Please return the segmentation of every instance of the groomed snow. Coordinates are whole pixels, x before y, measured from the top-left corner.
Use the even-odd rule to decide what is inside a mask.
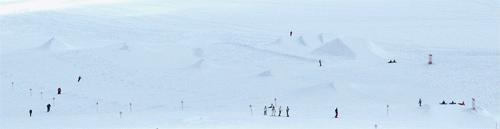
[[[356,129],[365,128],[398,129],[500,129],[500,101],[500,0],[352,0],[347,1],[325,0],[166,0],[85,2],[49,1],[32,10],[26,10],[27,5],[41,1],[16,1],[0,2],[0,14],[0,128],[52,129],[81,128],[207,128],[230,129],[237,128]],[[276,104],[284,109],[289,105],[291,118],[263,116],[263,108],[273,103],[276,97]],[[443,100],[459,102],[465,101],[465,106],[437,104]],[[434,65],[427,65],[428,54],[433,54]],[[476,98],[477,110],[472,110],[471,98]],[[335,108],[339,108],[340,118],[333,118]],[[45,106],[50,103],[53,108],[47,114]],[[424,101],[422,107],[417,106],[419,97]],[[388,64],[389,59],[396,59],[398,63]],[[33,116],[29,118],[28,109],[33,109]],[[62,88],[62,95],[57,95],[57,88]],[[82,82],[77,82],[78,76],[83,76]],[[319,67],[319,59],[323,66]]]

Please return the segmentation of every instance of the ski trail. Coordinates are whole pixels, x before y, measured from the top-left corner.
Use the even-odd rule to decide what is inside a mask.
[[[292,59],[305,62],[316,62],[317,60],[315,59],[304,57],[288,54],[277,52],[269,50],[257,48],[247,45],[242,44],[226,43],[225,44],[234,46],[242,48],[253,51],[261,53],[264,53],[281,57]]]

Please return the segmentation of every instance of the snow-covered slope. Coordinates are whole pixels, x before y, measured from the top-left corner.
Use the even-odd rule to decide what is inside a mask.
[[[182,1],[172,0],[160,1],[149,0],[145,1],[124,1],[102,4],[75,6],[46,10],[36,10],[19,13],[0,13],[0,128],[298,128],[302,129],[319,128],[357,129],[362,128],[414,128],[431,129],[455,128],[473,129],[477,128],[492,129],[500,122],[500,15],[498,1],[478,0],[443,0],[439,1],[423,0],[353,0],[349,1],[301,0],[215,0],[210,2],[197,0]],[[276,101],[284,109],[289,105],[291,118],[263,116],[263,108]],[[443,100],[459,102],[465,101],[465,106],[437,104]],[[434,65],[427,65],[428,54],[433,54]],[[476,98],[477,111],[471,109],[471,98]],[[333,119],[335,107],[339,109],[340,119]],[[49,102],[52,106],[51,112],[47,113],[45,107]],[[387,64],[388,59],[396,59],[399,63]],[[419,97],[424,101],[422,107],[417,106]],[[28,109],[33,109],[33,117],[29,118]],[[57,88],[62,88],[62,95],[57,95]],[[83,77],[82,82],[77,82],[78,75]],[[319,67],[319,59],[323,66]]]

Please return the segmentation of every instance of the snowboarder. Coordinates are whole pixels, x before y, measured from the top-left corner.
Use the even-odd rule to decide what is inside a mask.
[[[290,110],[288,106],[287,105],[286,112],[286,117],[289,117],[289,110]]]
[[[420,97],[418,103],[419,103],[419,107],[423,106],[422,105],[422,101]]]
[[[289,32],[290,37],[292,37],[292,31]]]
[[[32,110],[30,108],[29,113],[30,118],[32,115]]]
[[[61,88],[58,88],[58,92],[57,93],[58,95],[61,94]]]
[[[81,82],[80,81],[82,78],[83,77],[79,76],[77,82]]]
[[[49,104],[45,107],[47,107],[47,112],[50,112],[50,109],[51,105]]]
[[[322,64],[322,61],[320,59],[319,61],[319,65],[321,68]]]
[[[278,116],[281,116],[282,109],[280,105],[279,110]]]
[[[335,118],[338,118],[338,110],[339,109],[335,108]]]
[[[267,106],[265,106],[264,109],[264,116],[268,115],[267,114]]]
[[[446,105],[447,103],[443,100],[440,104],[442,105]]]

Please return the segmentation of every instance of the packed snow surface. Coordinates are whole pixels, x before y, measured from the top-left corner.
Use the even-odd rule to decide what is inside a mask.
[[[87,1],[54,0],[50,1],[28,0],[9,0],[0,4],[0,128],[52,129],[81,128],[230,128],[354,129],[367,128],[392,129],[498,129],[500,125],[500,0],[276,0],[158,0],[130,1],[125,0]],[[282,116],[264,116],[264,107],[275,104],[283,109]],[[442,101],[466,102],[464,106],[438,104]],[[428,54],[433,54],[433,65],[428,65]],[[339,110],[340,118],[334,118],[334,108]],[[290,109],[290,117],[284,117],[287,105]],[[476,109],[472,110],[472,98],[476,99]],[[51,112],[46,112],[46,104],[52,104]],[[62,88],[62,94],[57,95],[57,88]],[[418,105],[418,99],[422,99],[422,107]],[[32,118],[27,112],[33,110]],[[397,63],[386,63],[397,59]],[[78,75],[83,78],[77,83]]]

